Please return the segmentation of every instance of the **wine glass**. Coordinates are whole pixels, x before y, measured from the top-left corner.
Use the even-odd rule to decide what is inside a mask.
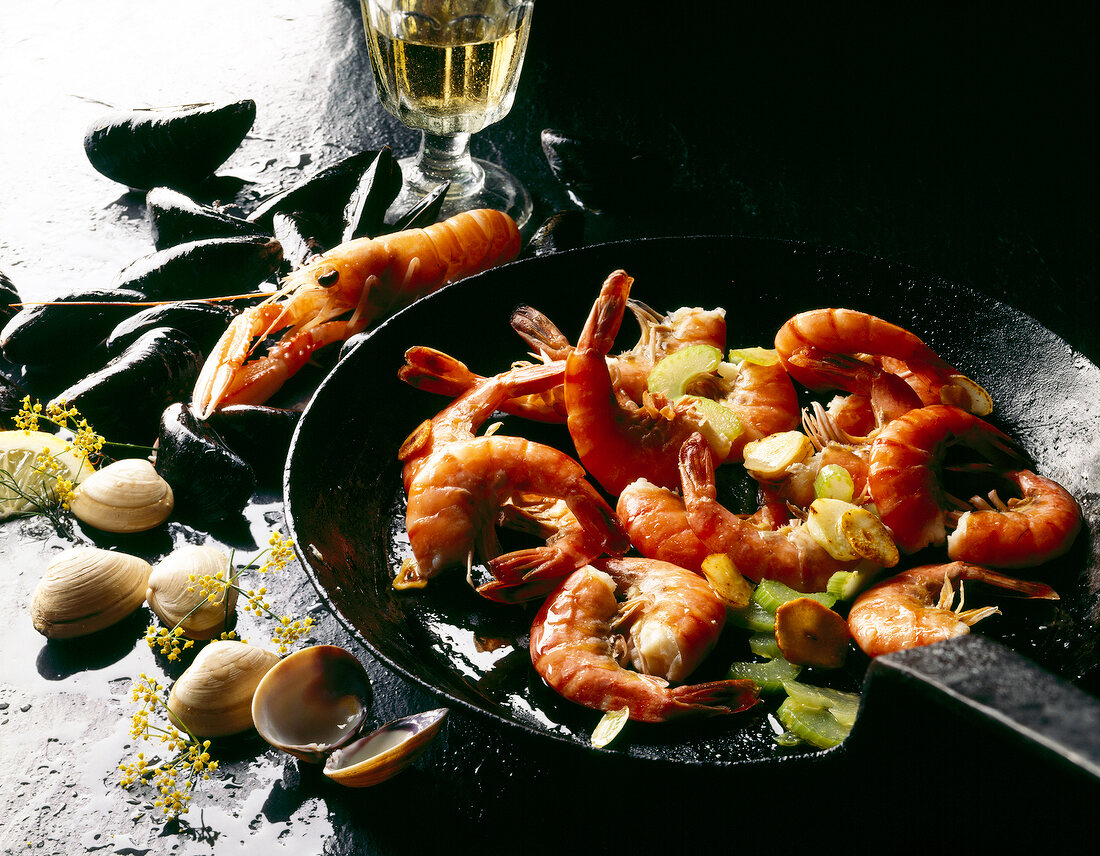
[[[409,127],[423,131],[418,154],[399,160],[404,183],[395,204],[406,211],[446,181],[451,182],[440,212],[441,218],[476,208],[492,208],[509,213],[521,229],[532,213],[531,198],[521,182],[502,167],[470,156],[470,135],[503,118],[511,109],[527,43],[534,0],[360,0],[365,31],[378,92],[385,108]]]

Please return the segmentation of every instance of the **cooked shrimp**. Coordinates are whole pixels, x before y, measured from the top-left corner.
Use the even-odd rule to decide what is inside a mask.
[[[775,579],[801,592],[823,591],[833,573],[854,568],[857,562],[835,560],[798,521],[773,531],[758,529],[752,522],[729,511],[717,501],[713,459],[702,436],[696,434],[682,445],[679,464],[685,506],[691,528],[711,553],[726,553],[743,575],[753,580]]]
[[[697,572],[707,555],[712,552],[699,538],[691,527],[683,500],[678,493],[655,485],[644,479],[639,479],[627,486],[619,496],[615,511],[626,529],[632,544],[643,556],[672,563]],[[764,491],[765,501],[754,515],[736,515],[759,529],[774,529],[790,520],[786,506],[768,491]]]
[[[880,424],[916,406],[945,403],[961,407],[979,415],[989,414],[992,405],[988,393],[941,358],[918,337],[903,328],[872,315],[847,309],[818,309],[796,315],[785,323],[776,335],[775,346],[786,369],[794,378],[812,390],[842,389],[868,398]]]
[[[723,309],[707,310],[696,307],[680,307],[664,317],[640,301],[627,299],[634,280],[621,270],[612,273],[605,281],[599,299],[615,314],[605,320],[601,327],[605,334],[596,345],[605,353],[614,388],[636,404],[642,404],[650,372],[659,360],[672,353],[694,344],[707,344],[722,350],[725,346],[725,313]],[[540,311],[529,306],[521,306],[512,315],[512,328],[546,361],[568,358],[574,347],[556,325]],[[627,308],[631,311],[639,325],[640,337],[634,347],[617,355],[609,354]]]
[[[339,245],[290,274],[277,294],[237,316],[212,350],[196,381],[192,403],[202,419],[214,410],[230,404],[262,404],[322,346],[348,338],[384,314],[391,313],[449,282],[514,259],[520,249],[520,237],[514,222],[505,214],[490,210],[464,212],[423,229],[414,229],[374,238],[361,238]],[[257,344],[275,331],[290,328],[265,355],[248,361]]]
[[[903,572],[872,587],[858,596],[850,609],[848,620],[850,632],[861,649],[871,657],[928,644],[967,634],[974,623],[1000,611],[997,607],[985,607],[963,611],[962,606],[962,581],[971,580],[1022,593],[1028,598],[1057,599],[1058,595],[1047,584],[1017,580],[968,563],[956,561],[948,564],[922,566]],[[960,600],[956,609],[951,608],[955,594],[952,583],[959,581]]]
[[[621,553],[629,546],[626,535],[610,507],[587,481],[580,465],[558,450],[519,438],[473,434],[509,396],[536,392],[556,383],[562,374],[560,365],[524,366],[487,379],[415,429],[399,450],[408,502],[405,518],[416,565],[405,569],[397,583],[399,587],[418,586],[452,564],[464,566],[469,574],[475,554],[486,560],[496,580],[480,587],[488,598],[508,601],[546,594],[552,579],[561,577],[604,552]],[[563,500],[571,515],[563,528],[546,534],[546,545],[501,555],[494,528],[504,504],[524,495]]]
[[[415,388],[452,397],[456,397],[484,381],[486,377],[473,372],[460,360],[436,349],[424,346],[414,346],[405,353],[406,364],[399,370],[399,378]],[[566,418],[563,383],[558,383],[544,391],[511,397],[499,403],[501,411],[533,420],[557,423],[564,422]],[[560,366],[564,378],[564,360],[551,363]]]
[[[655,397],[646,392],[643,406],[638,406],[624,394],[618,394],[605,359],[606,343],[614,339],[612,327],[622,315],[616,305],[623,300],[621,292],[609,289],[606,283],[593,307],[577,346],[566,358],[565,389],[568,429],[581,462],[605,490],[616,495],[637,478],[646,478],[659,486],[674,487],[678,485],[677,453],[682,442],[701,427],[702,420],[686,399],[672,405],[662,396]],[[720,451],[724,459],[728,446]]]
[[[933,405],[910,411],[887,424],[873,441],[868,476],[868,488],[882,520],[893,532],[898,547],[908,552],[914,552],[926,546],[944,543],[946,536],[947,498],[940,481],[939,474],[945,452],[950,445],[961,444],[1000,464],[1023,463],[1025,457],[1016,442],[985,421],[961,409],[945,405]]]
[[[1002,474],[1004,478],[1016,486],[1021,492],[1021,497],[1002,500],[995,490],[986,500],[976,496],[970,501],[975,510],[948,514],[957,527],[947,538],[948,556],[954,559],[1006,568],[1016,568],[1038,565],[1064,554],[1071,546],[1081,526],[1082,516],[1078,503],[1062,486],[1052,480],[1026,470],[1018,470]]]
[[[630,719],[646,722],[660,722],[682,717],[699,717],[734,713],[755,705],[759,693],[752,681],[727,680],[671,687],[665,678],[629,670],[619,663],[628,646],[616,630],[623,618],[623,609],[616,598],[617,583],[610,574],[589,566],[573,572],[543,604],[532,625],[530,640],[531,663],[542,678],[563,697],[591,708],[606,711],[628,708]],[[688,612],[679,616],[674,608],[649,620],[678,622],[691,633],[713,633],[712,621],[694,616],[691,595],[683,598],[680,608]],[[654,623],[647,632],[662,638],[660,648],[670,643],[675,649],[684,630],[673,626],[659,628]],[[646,606],[641,592],[625,609],[629,613],[645,612]],[[661,666],[680,671],[676,656],[658,655]],[[691,589],[705,606],[702,615],[711,614],[711,605],[700,589]],[[683,571],[707,587],[705,580]],[[644,617],[635,615],[632,623],[638,624]],[[720,604],[716,614],[725,616]],[[639,654],[639,660],[645,663],[648,658]]]

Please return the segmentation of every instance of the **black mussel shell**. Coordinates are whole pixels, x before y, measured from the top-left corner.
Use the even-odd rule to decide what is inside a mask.
[[[393,232],[417,228],[424,228],[435,223],[438,219],[447,193],[452,182],[448,179],[437,187],[397,219],[392,228]]]
[[[187,189],[193,187],[212,174],[238,147],[253,125],[256,115],[256,102],[247,99],[231,103],[190,105],[185,107],[146,109],[111,113],[93,122],[86,131],[84,145],[88,158],[95,169],[109,178],[132,188],[144,190],[159,186]]]
[[[215,430],[195,416],[188,405],[177,402],[168,406],[161,414],[155,468],[172,488],[175,500],[174,517],[186,523],[201,527],[207,527],[240,514],[253,492],[256,481],[251,467],[228,447]]]
[[[671,165],[667,160],[634,149],[619,142],[585,137],[570,136],[552,129],[544,129],[541,135],[542,148],[551,169],[555,176],[585,208],[595,211],[620,209],[635,206],[639,201],[670,189],[673,176]]]
[[[367,150],[348,157],[325,169],[288,190],[268,198],[247,216],[247,220],[266,230],[272,230],[272,216],[278,212],[303,212],[312,215],[323,228],[323,232],[309,236],[328,249],[340,243],[344,225],[343,218],[346,205],[366,171],[378,156],[378,151]]]
[[[146,332],[117,357],[54,397],[53,402],[65,401],[71,406],[75,406],[94,429],[109,441],[150,445],[157,434],[160,415],[170,403],[181,400],[190,395],[202,364],[202,356],[192,340],[181,331],[161,327]]]
[[[300,416],[300,410],[251,405],[232,405],[217,410],[209,416],[207,421],[229,447],[250,465],[256,476],[258,483],[265,487],[276,487],[281,483],[291,438]]]
[[[155,301],[173,301],[226,296],[250,292],[278,270],[282,259],[282,249],[278,241],[267,237],[237,237],[233,238],[213,238],[179,244],[137,259],[120,272],[116,281],[116,287],[139,290],[147,295],[147,299]]]
[[[197,202],[184,194],[166,187],[155,187],[146,193],[146,208],[155,248],[160,250],[187,242],[211,238],[244,237],[255,237],[263,234],[263,230],[243,219],[231,215],[214,206]]]
[[[24,307],[11,318],[0,332],[0,345],[6,358],[15,363],[30,365],[78,360],[83,353],[93,349],[106,338],[118,323],[139,311],[140,306],[130,305],[148,299],[141,290],[117,289],[83,289],[57,298],[49,304],[39,304]]]
[[[19,312],[19,307],[12,305],[20,303],[21,299],[13,283],[7,275],[0,271],[0,325],[4,324],[12,317]]]
[[[397,196],[401,188],[402,180],[401,170],[390,148],[386,146],[382,148],[365,172],[345,207],[344,216],[344,228],[340,242],[362,237],[374,237],[384,232],[386,211]]]
[[[21,408],[23,398],[28,394],[17,382],[6,377],[0,376],[0,430],[12,429],[14,425],[13,418]]]
[[[273,217],[272,230],[283,248],[284,263],[294,270],[306,264],[317,255],[323,253],[325,249],[314,236],[320,232],[324,232],[326,228],[316,217],[305,212],[277,212]]]
[[[585,220],[584,212],[573,210],[558,211],[546,219],[531,237],[526,249],[526,255],[530,257],[538,257],[577,248],[583,245]]]
[[[229,303],[213,303],[198,301],[181,301],[150,306],[145,308],[118,324],[106,339],[107,353],[115,357],[147,331],[159,327],[171,327],[189,335],[202,354],[208,354],[240,309]]]

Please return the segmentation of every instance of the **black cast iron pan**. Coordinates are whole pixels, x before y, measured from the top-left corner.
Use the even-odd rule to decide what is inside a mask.
[[[1094,776],[1100,775],[1097,628],[1100,599],[1098,544],[1100,461],[1100,370],[1027,315],[964,287],[891,263],[850,252],[772,240],[702,237],[646,240],[603,245],[508,265],[454,285],[415,304],[355,343],[317,392],[297,428],[286,472],[285,499],[291,534],[320,595],[355,637],[396,670],[456,704],[548,740],[585,745],[599,715],[557,699],[532,672],[525,644],[534,608],[493,605],[473,594],[460,574],[436,580],[423,593],[396,593],[389,584],[404,555],[403,498],[396,449],[414,427],[442,407],[443,399],[408,387],[396,379],[406,348],[426,344],[456,355],[481,374],[496,373],[524,355],[524,347],[507,323],[514,307],[526,302],[545,312],[575,338],[604,277],[620,266],[635,278],[632,295],[663,312],[685,304],[727,308],[728,344],[769,346],[777,328],[796,311],[836,305],[863,310],[905,326],[993,394],[997,424],[1022,441],[1040,471],[1062,482],[1078,497],[1087,522],[1071,553],[1039,571],[1063,596],[1057,604],[997,599],[1005,615],[986,621],[976,632],[1009,646],[972,638],[880,660],[872,669],[864,708],[848,743],[830,752],[782,749],[774,742],[768,704],[749,714],[684,725],[632,726],[612,751],[653,762],[712,767],[797,762],[876,743],[874,699],[890,697],[890,685],[914,685],[996,727],[1002,727]],[[857,650],[842,674],[803,674],[807,681],[859,688],[869,664]],[[504,430],[570,448],[564,429],[511,421]],[[749,658],[743,639],[705,665],[717,675],[725,661]],[[636,332],[627,321],[619,343],[627,348]],[[884,701],[878,724],[895,715]]]

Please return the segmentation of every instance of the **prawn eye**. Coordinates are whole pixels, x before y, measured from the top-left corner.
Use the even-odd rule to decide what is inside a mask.
[[[328,267],[316,276],[316,280],[319,285],[326,287],[335,285],[339,278],[339,272],[336,268]]]

